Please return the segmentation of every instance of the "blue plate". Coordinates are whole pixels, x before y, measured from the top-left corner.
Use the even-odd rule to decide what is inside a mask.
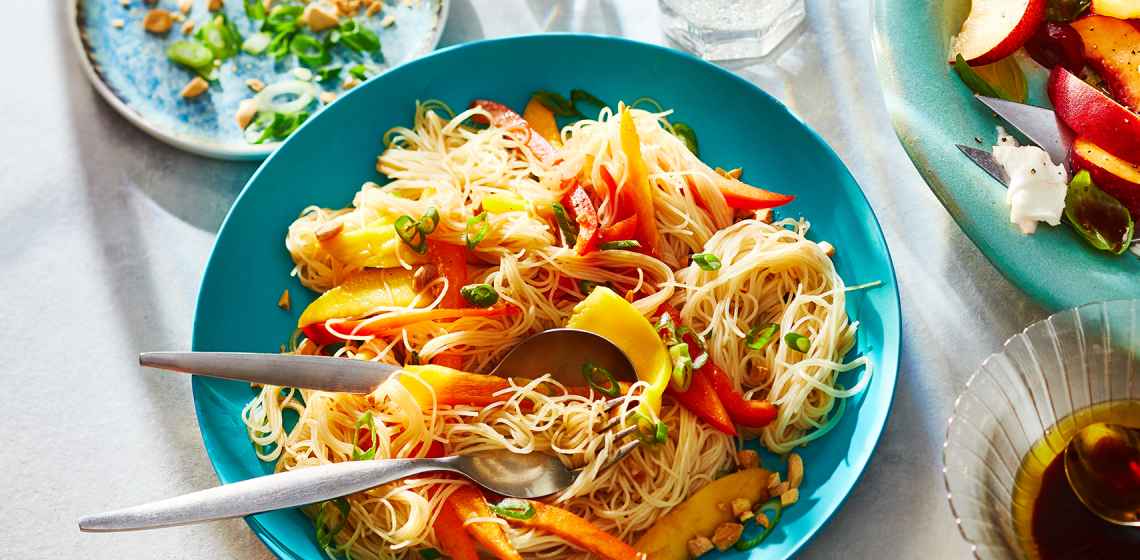
[[[142,20],[152,6],[133,0],[126,7],[117,0],[69,0],[73,11],[70,22],[84,69],[95,88],[120,114],[152,136],[178,148],[209,157],[250,160],[264,158],[281,144],[274,142],[256,145],[247,143],[233,117],[241,101],[253,95],[244,82],[253,77],[268,84],[292,78],[291,70],[298,65],[292,55],[277,64],[269,55],[255,56],[241,53],[218,68],[218,76],[206,93],[192,100],[181,99],[179,92],[195,74],[168,61],[165,51],[172,42],[188,37],[180,31],[180,21],[165,35],[152,35],[143,29]],[[382,27],[382,17],[359,15],[355,20],[380,35],[382,55],[366,58],[341,48],[333,49],[333,62],[347,66],[365,61],[386,69],[430,52],[438,43],[449,8],[449,0],[427,0],[411,3],[389,1],[385,13],[395,16],[395,24]],[[224,3],[224,12],[246,38],[257,30],[244,12],[244,1],[234,0]],[[215,15],[206,9],[206,0],[196,0],[186,19],[199,26]],[[339,80],[319,85],[325,90],[341,93],[339,83],[349,74],[343,69]],[[176,3],[171,0],[156,6],[177,13]]]
[[[374,168],[383,133],[393,126],[410,124],[416,99],[440,98],[454,107],[464,107],[475,97],[491,98],[520,109],[535,89],[565,92],[581,86],[611,103],[652,95],[698,131],[703,158],[711,165],[744,168],[750,181],[797,197],[780,215],[808,217],[816,239],[829,239],[837,245],[836,267],[849,285],[878,281],[883,285],[848,295],[848,311],[860,324],[856,352],[867,355],[876,365],[868,389],[849,403],[848,412],[832,433],[802,450],[807,469],[799,503],[787,510],[779,528],[758,551],[726,553],[720,558],[789,558],[825,524],[854,486],[871,455],[889,413],[897,372],[901,329],[898,293],[889,253],[875,217],[860,188],[832,150],[784,106],[748,82],[727,71],[677,51],[617,38],[580,35],[538,35],[478,42],[446,49],[393,70],[348,94],[305,125],[263,164],[238,198],[221,229],[201,286],[194,328],[194,350],[276,352],[295,327],[296,315],[314,296],[288,275],[292,264],[283,244],[288,224],[309,204],[343,208],[364,181],[379,179]],[[222,482],[231,482],[269,473],[272,467],[256,459],[239,414],[253,394],[247,384],[195,377],[193,383],[196,409],[206,449]],[[321,559],[310,520],[297,510],[270,512],[247,518],[252,530],[281,558]],[[293,296],[293,313],[280,311],[274,303],[286,287]],[[853,375],[848,373],[840,382],[851,384]]]
[[[957,150],[955,144],[987,148],[996,144],[996,126],[1004,123],[972,97],[972,93],[956,76],[947,62],[950,39],[958,30],[970,11],[970,0],[876,0],[874,43],[878,68],[891,118],[901,143],[927,184],[961,228],[1003,275],[1037,301],[1053,310],[1075,307],[1090,302],[1140,297],[1140,260],[1131,254],[1114,256],[1094,250],[1067,226],[1040,226],[1035,234],[1026,236],[1010,221],[1005,189]],[[1048,72],[1023,55],[1019,61],[1027,73],[1031,104],[1050,106],[1044,87]]]

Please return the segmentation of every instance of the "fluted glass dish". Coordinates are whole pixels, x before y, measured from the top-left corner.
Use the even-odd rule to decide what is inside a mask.
[[[1058,313],[1029,327],[1007,340],[1002,351],[987,358],[968,381],[949,420],[943,452],[944,475],[950,507],[961,535],[971,544],[974,556],[980,559],[1034,558],[1037,554],[1028,529],[1040,475],[1079,429],[1096,422],[1111,422],[1140,426],[1140,376],[1137,365],[1137,350],[1140,345],[1140,299],[1090,304]]]

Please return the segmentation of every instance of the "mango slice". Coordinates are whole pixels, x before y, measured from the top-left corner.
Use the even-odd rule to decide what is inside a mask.
[[[366,269],[352,274],[340,285],[324,293],[309,305],[303,312],[298,321],[298,328],[333,319],[348,319],[364,317],[374,313],[378,307],[404,307],[425,305],[431,301],[426,297],[417,298],[412,271],[399,268],[390,269]]]

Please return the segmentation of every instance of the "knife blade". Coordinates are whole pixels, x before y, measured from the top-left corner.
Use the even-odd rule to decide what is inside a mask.
[[[965,154],[968,158],[1007,188],[1009,180],[1003,165],[999,163],[989,151],[958,144],[957,145],[958,149]]]
[[[1066,126],[1058,120],[1054,111],[1046,108],[979,95],[974,96],[1015,129],[1045,151],[1053,162],[1060,163],[1067,160],[1072,139],[1072,134]]]
[[[206,376],[268,385],[362,394],[372,393],[383,381],[402,368],[376,362],[319,356],[225,352],[148,352],[139,354],[139,363],[143,366]]]

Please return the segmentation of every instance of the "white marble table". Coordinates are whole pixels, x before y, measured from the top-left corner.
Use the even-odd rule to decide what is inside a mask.
[[[139,350],[187,348],[200,274],[223,214],[256,166],[208,160],[176,151],[137,131],[103,102],[86,82],[65,29],[65,0],[26,2],[0,24],[0,52],[5,52],[5,78],[0,81],[0,186],[0,316],[5,322],[0,344],[7,365],[0,375],[0,409],[4,416],[0,468],[5,526],[0,532],[0,558],[270,558],[242,521],[130,534],[84,535],[74,525],[79,514],[191,491],[216,484],[195,424],[188,378],[144,373],[135,364]],[[908,162],[889,125],[872,60],[870,12],[867,0],[809,0],[809,18],[801,33],[770,64],[740,70],[791,106],[835,148],[864,188],[883,225],[899,272],[904,316],[903,357],[893,412],[875,458],[848,502],[802,555],[806,558],[962,558],[969,554],[950,517],[940,472],[945,420],[969,372],[1010,334],[1046,313],[998,274],[951,220]],[[654,0],[454,0],[444,44],[551,29],[619,34],[651,42],[663,42]]]

